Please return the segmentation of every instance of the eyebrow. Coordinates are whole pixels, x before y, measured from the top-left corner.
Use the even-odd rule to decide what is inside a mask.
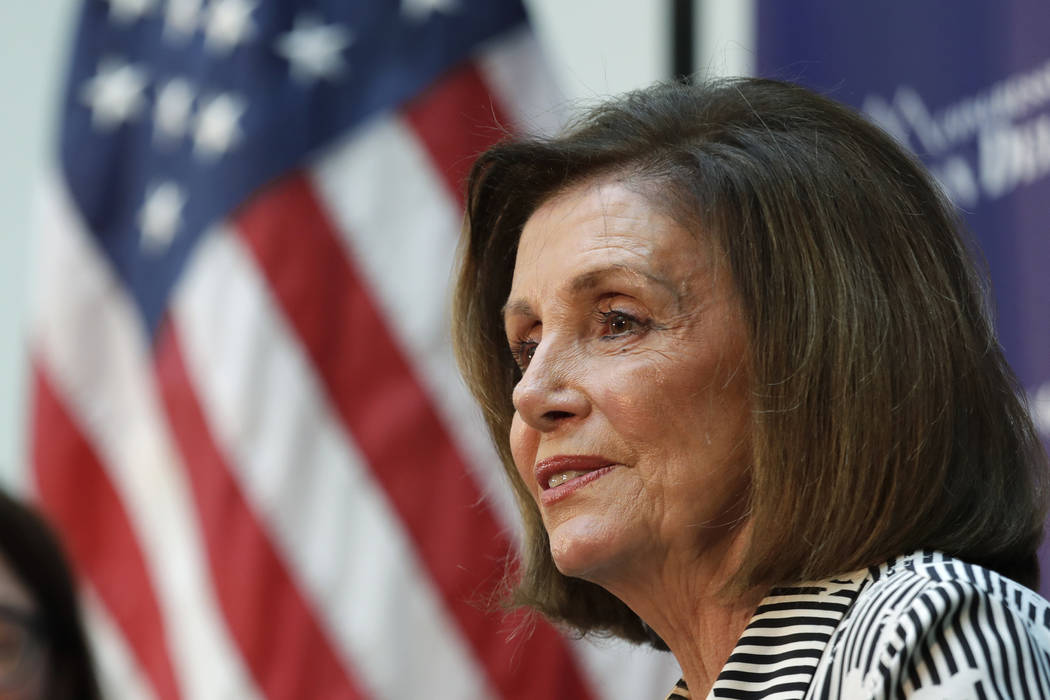
[[[665,289],[674,297],[676,304],[680,304],[682,294],[669,279],[650,271],[624,264],[615,264],[582,273],[573,278],[569,285],[569,289],[573,294],[595,288],[600,285],[603,280],[613,275],[626,273],[631,276],[641,277]],[[535,315],[531,306],[528,302],[522,299],[514,299],[507,302],[501,310],[504,317],[508,315],[521,316]]]
[[[517,299],[512,301],[509,300],[501,309],[501,314],[504,318],[509,315],[520,316],[529,316],[534,315],[531,305],[522,299]]]

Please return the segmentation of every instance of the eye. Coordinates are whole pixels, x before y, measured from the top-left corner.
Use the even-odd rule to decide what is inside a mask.
[[[600,321],[604,328],[605,332],[602,339],[611,339],[642,332],[648,328],[648,324],[625,312],[617,310],[599,312]]]
[[[532,359],[538,346],[538,342],[527,337],[519,339],[511,344],[511,352],[521,372],[524,373]]]

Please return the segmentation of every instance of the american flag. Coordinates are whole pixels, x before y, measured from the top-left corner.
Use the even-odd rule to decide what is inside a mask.
[[[105,688],[113,698],[619,698],[659,697],[676,673],[664,655],[567,639],[546,623],[512,636],[518,621],[487,609],[515,537],[516,516],[479,418],[452,366],[446,302],[462,210],[462,182],[473,156],[508,130],[546,131],[555,125],[556,99],[519,0],[87,0],[78,24],[65,100],[57,167],[47,184],[37,256],[30,451],[34,493],[63,536],[81,580]]]

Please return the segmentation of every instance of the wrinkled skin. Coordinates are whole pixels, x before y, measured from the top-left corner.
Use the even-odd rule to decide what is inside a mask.
[[[547,201],[529,219],[522,233],[505,318],[508,339],[525,369],[513,395],[512,451],[522,479],[539,503],[556,564],[563,573],[591,580],[618,594],[626,581],[638,581],[660,570],[682,576],[699,559],[710,565],[723,559],[732,540],[738,537],[747,487],[748,388],[742,365],[747,339],[728,273],[702,232],[690,232],[651,204],[637,184],[613,180],[584,183]],[[555,504],[543,505],[534,469],[536,461],[560,454],[601,455],[618,466]]]

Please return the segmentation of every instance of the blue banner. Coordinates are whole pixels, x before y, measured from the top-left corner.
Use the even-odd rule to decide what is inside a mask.
[[[843,3],[832,0],[757,0],[758,34],[758,75],[796,81],[858,108],[920,156],[960,208],[984,252],[992,280],[999,335],[1008,358],[1030,398],[1035,420],[1046,443],[1050,445],[1050,2],[1043,0],[963,0],[932,2]],[[1050,571],[1050,558],[1044,556],[1043,572]]]

